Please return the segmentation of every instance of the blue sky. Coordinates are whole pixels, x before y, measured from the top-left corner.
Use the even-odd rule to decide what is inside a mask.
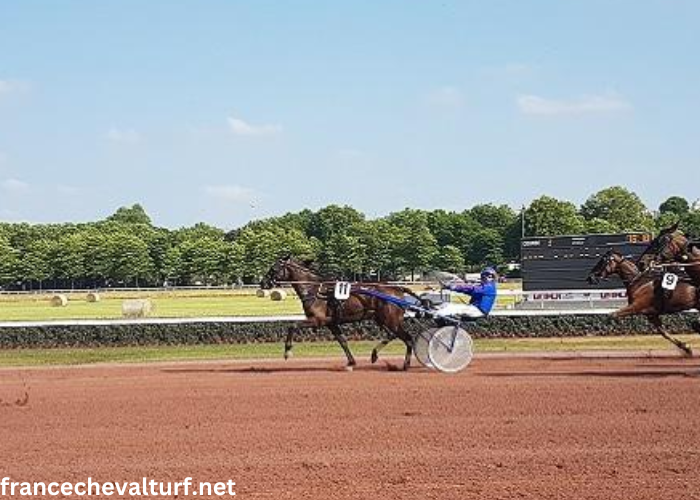
[[[157,224],[175,228],[201,221],[227,228],[243,225],[247,220],[334,203],[350,204],[374,217],[405,207],[463,209],[485,201],[517,207],[544,193],[579,203],[602,187],[620,183],[635,190],[652,209],[671,194],[700,199],[700,63],[700,3],[692,0],[440,1],[149,1],[0,1],[0,220],[42,222],[83,221],[100,219],[126,203],[142,202]]]

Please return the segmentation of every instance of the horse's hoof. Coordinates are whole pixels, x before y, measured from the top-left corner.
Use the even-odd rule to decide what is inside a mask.
[[[378,355],[376,351],[372,351],[371,356],[371,363],[374,364],[378,361]]]
[[[293,356],[292,351],[285,351],[284,355],[284,359],[287,360],[291,357]]]
[[[349,372],[353,372],[354,370],[354,366],[352,365],[346,365],[345,367],[345,371]]]

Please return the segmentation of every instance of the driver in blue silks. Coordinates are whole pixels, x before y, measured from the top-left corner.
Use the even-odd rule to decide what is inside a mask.
[[[458,311],[454,308],[449,306],[458,306],[455,304],[447,304],[445,308],[441,309],[439,315],[441,316],[455,313],[470,318],[475,319],[487,316],[491,311],[496,301],[497,289],[497,272],[492,268],[487,266],[480,274],[480,284],[476,285],[462,284],[449,284],[445,287],[452,291],[469,295],[471,298],[469,305],[464,305],[460,306]]]

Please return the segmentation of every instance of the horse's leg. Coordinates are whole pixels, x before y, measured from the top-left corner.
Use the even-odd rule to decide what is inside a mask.
[[[640,314],[641,310],[638,306],[633,303],[619,309],[610,314],[616,318],[620,318]]]
[[[292,354],[292,349],[293,335],[297,328],[295,324],[294,326],[288,327],[287,331],[287,335],[285,340],[284,351],[284,359],[287,360]]]
[[[688,356],[692,356],[693,353],[691,348],[683,342],[670,336],[664,329],[661,319],[658,315],[654,315],[650,316],[647,316],[647,318],[656,328],[658,333],[665,339],[673,344],[679,349],[684,352]]]
[[[413,353],[413,343],[410,337],[403,328],[403,325],[399,325],[399,331],[401,332],[398,336],[405,343],[406,349],[405,357],[404,361],[403,370],[406,371],[410,368],[411,361]]]
[[[328,327],[331,331],[342,348],[347,358],[348,362],[348,368],[351,369],[357,364],[348,346],[347,341],[344,336],[341,329],[336,323],[332,325],[328,325]]]
[[[371,363],[374,364],[378,359],[379,352],[391,342],[396,338],[395,334],[387,328],[381,325],[382,330],[386,332],[389,336],[381,341],[376,345],[372,351],[371,356]]]
[[[409,369],[413,352],[413,340],[403,327],[404,318],[403,315],[403,310],[387,305],[379,314],[375,316],[375,320],[380,327],[390,333],[391,338],[381,343],[378,347],[382,347],[390,342],[394,338],[398,338],[402,340],[406,346],[406,350],[403,368],[404,372]],[[373,359],[375,354],[373,350]]]

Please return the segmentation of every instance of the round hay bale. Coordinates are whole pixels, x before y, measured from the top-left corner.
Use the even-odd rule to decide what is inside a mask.
[[[150,299],[132,299],[128,300],[124,300],[122,304],[122,316],[129,318],[140,318],[147,317],[152,311],[153,307]]]
[[[258,289],[256,292],[256,296],[259,298],[266,298],[270,296],[270,290],[262,289]]]
[[[287,292],[283,290],[274,290],[270,293],[270,297],[272,301],[281,301],[286,300],[287,296]]]
[[[63,294],[56,294],[52,296],[50,300],[51,306],[56,307],[64,307],[68,305],[68,299],[67,295]]]
[[[98,292],[91,292],[89,294],[88,292],[86,299],[88,303],[93,303],[100,302],[101,298]]]

